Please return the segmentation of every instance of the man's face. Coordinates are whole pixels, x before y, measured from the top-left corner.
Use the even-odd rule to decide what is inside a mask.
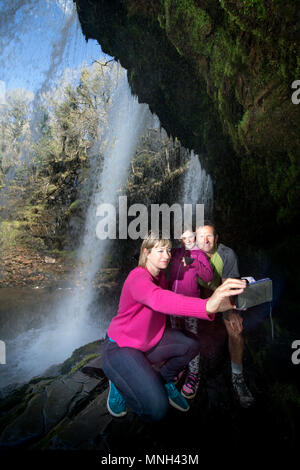
[[[215,244],[217,241],[218,235],[214,236],[214,232],[213,227],[209,226],[202,226],[204,227],[199,227],[196,232],[196,238],[198,247],[208,254],[213,254],[215,249]]]

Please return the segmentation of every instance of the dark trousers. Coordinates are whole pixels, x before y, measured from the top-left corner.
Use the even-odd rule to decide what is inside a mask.
[[[195,338],[186,335],[180,331],[167,328],[164,333],[163,337],[157,345],[147,352],[143,352],[137,349],[126,347],[119,347],[115,342],[111,342],[107,337],[104,343],[102,353],[102,368],[106,375],[114,384],[120,392],[128,405],[133,411],[146,421],[157,421],[163,418],[167,411],[169,406],[167,393],[164,384],[172,381],[176,376],[190,361],[194,357],[199,353],[199,343]],[[151,365],[158,364],[163,363],[157,371]]]

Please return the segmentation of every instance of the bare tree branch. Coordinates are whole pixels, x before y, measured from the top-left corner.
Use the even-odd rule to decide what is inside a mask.
[[[95,62],[102,66],[107,66],[108,63],[114,61],[114,59],[109,59],[111,60],[106,61],[104,64],[96,60],[92,62],[95,63]]]

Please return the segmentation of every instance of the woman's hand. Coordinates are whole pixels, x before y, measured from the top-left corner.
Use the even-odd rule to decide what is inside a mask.
[[[226,311],[230,309],[235,308],[230,301],[230,296],[237,295],[242,293],[246,287],[246,281],[244,280],[228,278],[217,288],[207,302],[206,307],[207,314]]]

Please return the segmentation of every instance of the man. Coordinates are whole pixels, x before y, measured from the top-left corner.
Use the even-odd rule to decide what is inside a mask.
[[[197,242],[198,247],[204,251],[210,259],[210,263],[213,270],[213,278],[211,282],[207,284],[199,279],[200,286],[208,288],[213,291],[228,278],[240,277],[238,266],[237,257],[234,251],[230,248],[222,244],[217,244],[218,238],[215,227],[211,222],[205,222],[203,226],[199,226],[196,230]],[[231,362],[233,388],[242,407],[248,407],[253,403],[254,399],[244,380],[243,373],[243,359],[244,341],[242,333],[243,331],[243,317],[233,309],[222,314],[228,335],[228,343]]]

